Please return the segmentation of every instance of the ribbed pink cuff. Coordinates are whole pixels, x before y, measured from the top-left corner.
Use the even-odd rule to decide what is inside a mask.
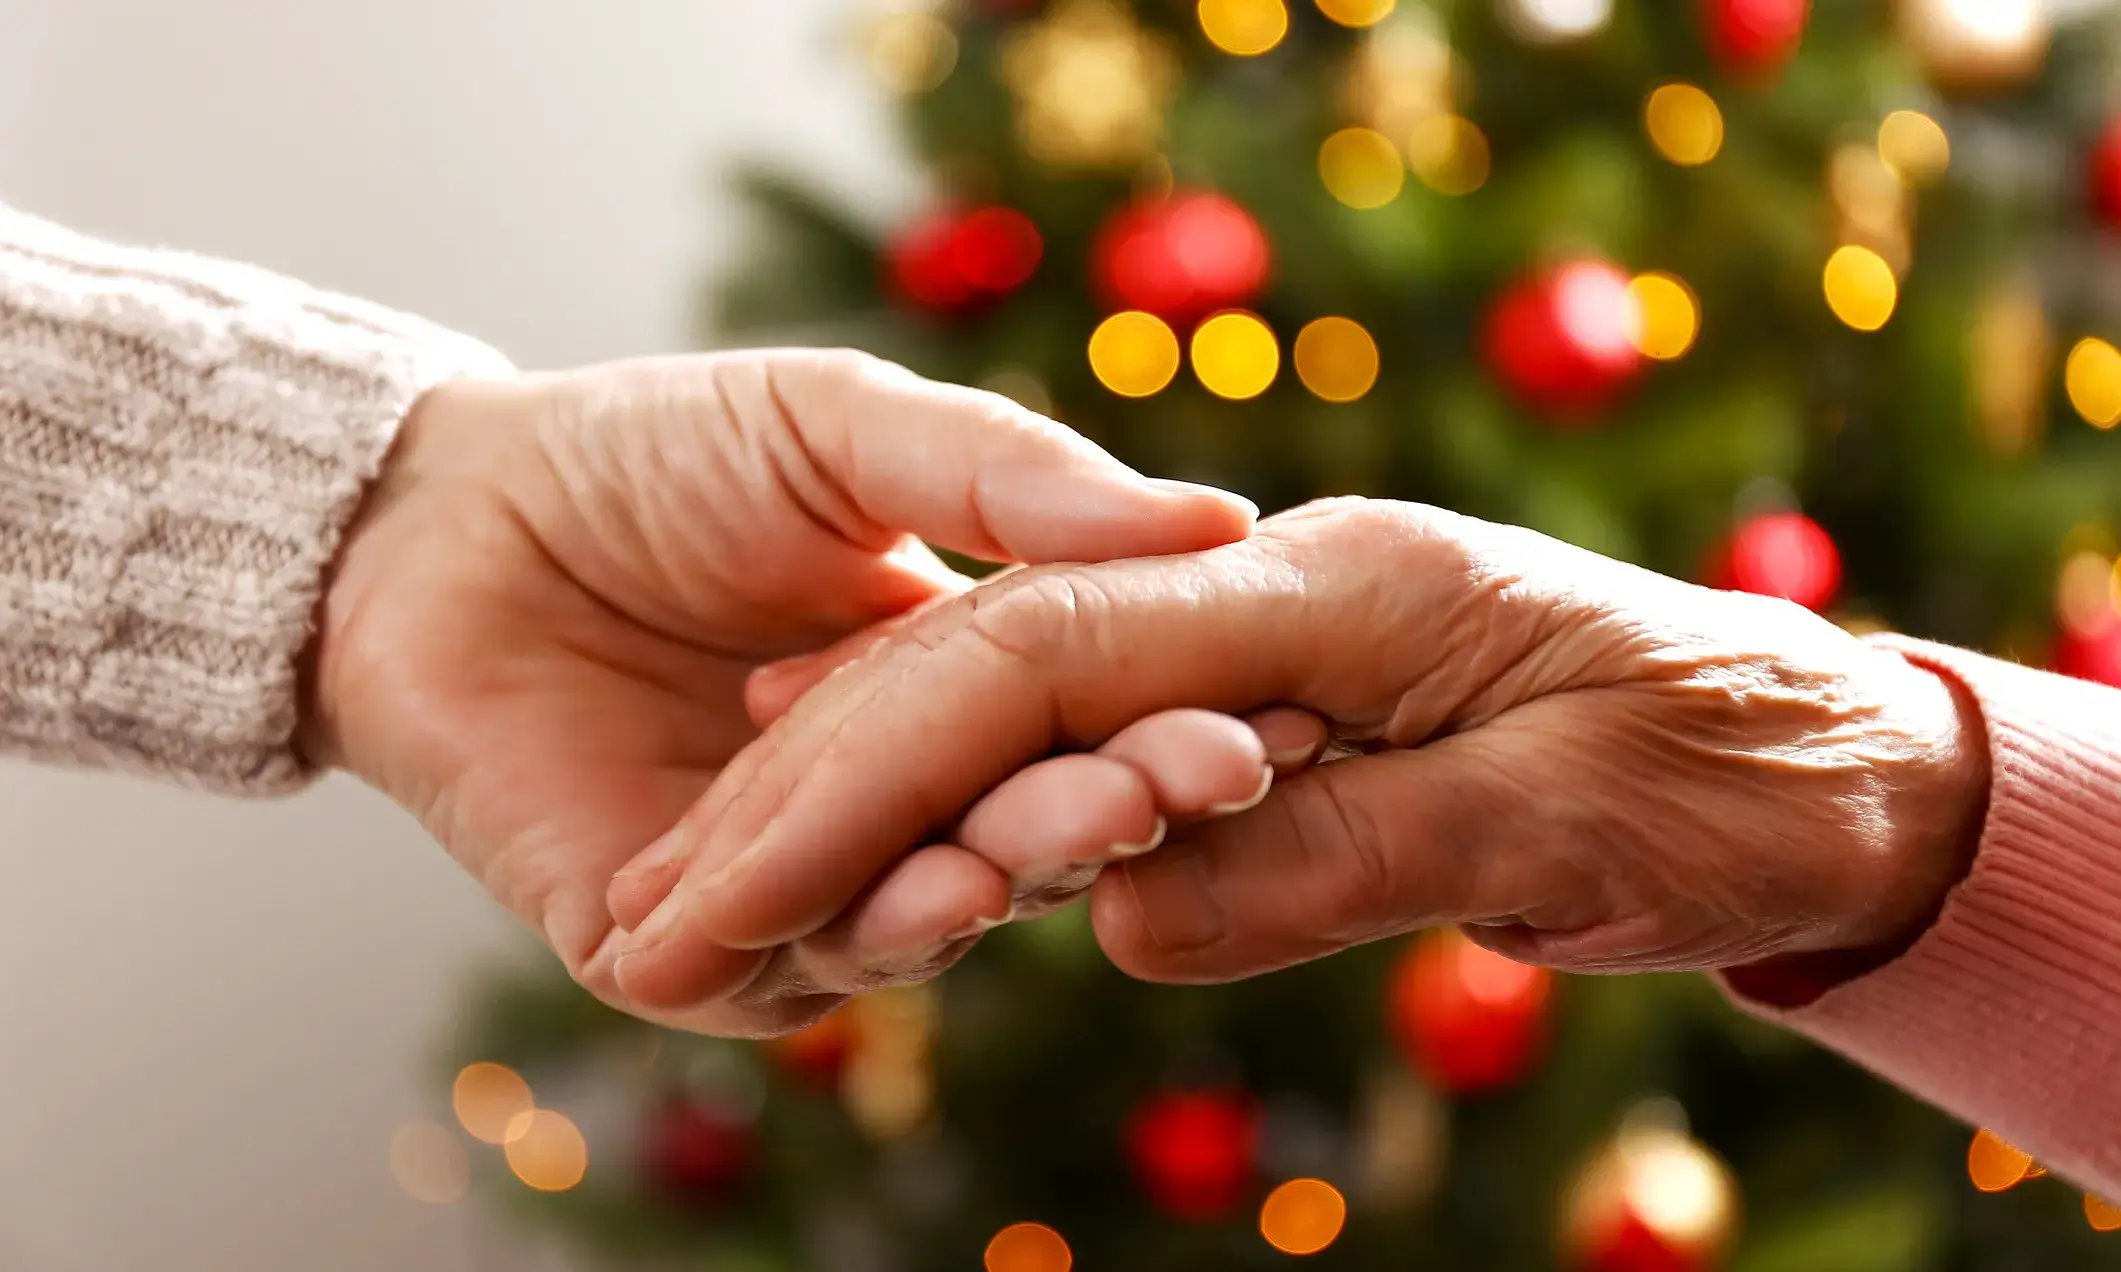
[[[2121,691],[1905,638],[1886,637],[1878,643],[1964,685],[1981,705],[1991,748],[1992,784],[1988,816],[1972,873],[1951,895],[1937,923],[1906,954],[1875,971],[1829,990],[1804,1007],[1780,1011],[1733,993],[1746,1009],[1798,1031],[1968,1122],[1989,1128],[2073,1183],[2111,1198],[2121,1198]]]

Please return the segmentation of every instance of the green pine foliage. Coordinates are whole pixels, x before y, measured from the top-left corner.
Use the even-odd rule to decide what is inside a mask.
[[[1738,83],[1706,54],[1693,3],[1621,0],[1607,29],[1561,47],[1527,45],[1481,0],[1429,3],[1467,70],[1455,104],[1492,142],[1492,177],[1471,195],[1446,198],[1413,181],[1387,206],[1361,212],[1335,202],[1317,176],[1320,141],[1350,122],[1342,87],[1365,38],[1293,0],[1289,36],[1264,57],[1235,59],[1204,40],[1190,0],[1133,0],[1131,13],[1178,56],[1162,149],[1178,187],[1220,190],[1254,214],[1276,250],[1274,280],[1252,305],[1283,340],[1322,315],[1356,318],[1383,349],[1379,383],[1353,404],[1319,401],[1289,371],[1251,402],[1219,400],[1184,373],[1160,395],[1125,401],[1097,384],[1084,348],[1108,307],[1091,285],[1097,231],[1142,191],[1141,170],[1057,170],[1025,154],[1001,53],[1048,5],[966,0],[951,12],[956,64],[938,86],[903,100],[905,136],[948,200],[1018,208],[1042,231],[1044,260],[1027,285],[971,322],[926,312],[891,293],[888,232],[770,171],[741,177],[758,229],[745,269],[713,288],[709,319],[720,339],[856,343],[940,378],[980,384],[1005,371],[1041,384],[1058,416],[1146,470],[1227,484],[1274,508],[1345,492],[1442,503],[1690,577],[1749,508],[1792,501],[1832,532],[1846,561],[1845,608],[1921,634],[1992,648],[2045,634],[2062,543],[2121,510],[2121,444],[2071,413],[2056,361],[2027,408],[2047,424],[2031,446],[1998,446],[1982,426],[1976,326],[1999,287],[2030,279],[2063,349],[2115,316],[2091,266],[2112,254],[2080,191],[2081,155],[2105,119],[2114,34],[2098,21],[2062,27],[2040,75],[2003,93],[1959,100],[1931,83],[1880,2],[1817,0],[1801,51],[1771,83]],[[592,1167],[575,1191],[532,1195],[492,1163],[494,1189],[598,1251],[692,1268],[920,1272],[974,1269],[998,1228],[1031,1219],[1063,1232],[1083,1270],[1181,1272],[1289,1266],[1257,1232],[1258,1201],[1277,1179],[1316,1174],[1343,1187],[1352,1207],[1342,1238],[1307,1262],[1321,1268],[1549,1269],[1566,1266],[1556,1234],[1567,1185],[1640,1100],[1668,1096],[1739,1179],[1743,1226],[1725,1265],[1737,1272],[1925,1272],[2121,1268],[2121,1238],[2091,1232],[2077,1193],[2050,1180],[1982,1196],[1965,1179],[1968,1131],[1802,1042],[1738,1015],[1700,978],[1561,981],[1548,1054],[1524,1083],[1491,1096],[1446,1101],[1435,1179],[1384,1200],[1361,1163],[1377,1075],[1410,1071],[1388,1028],[1384,988],[1397,942],[1227,988],[1157,988],[1130,982],[1102,961],[1081,909],[995,935],[940,985],[933,1114],[910,1136],[869,1136],[833,1091],[805,1083],[761,1048],[663,1034],[598,1007],[555,972],[511,979],[484,997],[459,1057],[511,1063],[553,1104],[581,1103]],[[1646,367],[1623,400],[1593,424],[1566,428],[1514,402],[1482,357],[1480,333],[1491,302],[1533,265],[1580,252],[1684,278],[1701,299],[1702,335],[1684,359]],[[1886,112],[1912,106],[1939,117],[1956,144],[1949,175],[1920,192],[1898,312],[1879,333],[1851,331],[1824,304],[1820,272],[1837,238],[1824,174],[1837,146],[1873,138]],[[1256,1095],[1268,1118],[1256,1185],[1227,1220],[1187,1223],[1153,1205],[1129,1167],[1125,1119],[1158,1090],[1231,1082]],[[684,1201],[659,1194],[637,1143],[673,1091],[756,1111],[758,1136],[741,1180]],[[1712,163],[1681,169],[1658,156],[1641,126],[1644,95],[1670,78],[1703,85],[1723,108],[1727,139]]]

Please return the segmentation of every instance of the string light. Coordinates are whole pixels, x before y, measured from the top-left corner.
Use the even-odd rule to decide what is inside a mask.
[[[1232,311],[1207,319],[1193,335],[1191,353],[1195,373],[1205,389],[1228,400],[1244,400],[1256,397],[1272,385],[1279,371],[1280,353],[1276,336],[1264,321],[1249,313]]]
[[[1630,334],[1637,350],[1654,359],[1668,361],[1680,358],[1691,349],[1699,332],[1699,307],[1695,296],[1683,281],[1669,274],[1649,273],[1635,277],[1629,284],[1637,319]]]
[[[1180,367],[1181,353],[1176,334],[1159,318],[1141,311],[1126,311],[1105,319],[1094,332],[1089,343],[1089,359],[1094,376],[1109,390],[1123,397],[1142,398],[1152,396],[1168,386]]]
[[[1069,1272],[1072,1266],[1072,1252],[1066,1241],[1057,1231],[1043,1224],[1025,1222],[1011,1225],[997,1232],[985,1248],[984,1265],[986,1272]]]
[[[2030,1156],[2009,1145],[1984,1128],[1977,1133],[1969,1147],[1968,1160],[1969,1177],[1976,1188],[1985,1192],[2000,1192],[2010,1188],[2027,1178],[2032,1164]]]
[[[1428,116],[1412,127],[1407,156],[1417,178],[1438,194],[1454,197],[1470,194],[1484,186],[1490,172],[1491,154],[1486,136],[1474,123],[1455,115],[1445,113]]]
[[[960,44],[950,26],[934,13],[912,10],[888,14],[878,19],[870,31],[869,60],[873,75],[887,90],[909,96],[928,91],[940,85],[956,68]]]
[[[389,1152],[391,1174],[402,1189],[415,1200],[430,1204],[451,1204],[461,1199],[468,1189],[469,1161],[462,1141],[447,1128],[430,1122],[413,1122],[399,1127],[392,1137]]]
[[[1322,143],[1317,160],[1321,179],[1335,199],[1350,207],[1366,210],[1382,207],[1398,197],[1405,183],[1406,166],[1391,140],[1375,130],[1357,126],[1334,133]]]
[[[497,1063],[479,1062],[467,1066],[457,1075],[452,1088],[452,1105],[457,1119],[468,1134],[485,1143],[497,1145],[506,1143],[515,1120],[534,1106],[529,1085],[511,1069]]]
[[[1396,7],[1396,0],[1316,0],[1317,7],[1325,16],[1341,25],[1352,28],[1363,28],[1373,26],[1392,14]]]
[[[1696,166],[1708,163],[1720,152],[1724,137],[1724,120],[1714,100],[1702,89],[1688,83],[1669,83],[1659,87],[1649,95],[1644,108],[1644,124],[1653,145],[1668,160],[1682,166]]]
[[[581,1133],[569,1119],[554,1110],[542,1109],[526,1112],[515,1119],[504,1151],[508,1166],[520,1181],[534,1189],[547,1192],[568,1191],[581,1181],[587,1169],[587,1145]]]
[[[2065,365],[2065,385],[2069,399],[2081,417],[2096,428],[2109,429],[2121,420],[2121,352],[2104,340],[2093,337],[2082,340],[2071,350]]]
[[[2110,1232],[2121,1231],[2121,1207],[2090,1194],[2086,1194],[2084,1200],[2084,1211],[2088,1222],[2093,1229],[2100,1232]]]
[[[1281,44],[1289,29],[1289,15],[1283,0],[1199,0],[1197,15],[1204,34],[1217,49],[1234,56],[1251,57],[1266,53]]]
[[[1270,1193],[1261,1210],[1260,1231],[1269,1244],[1281,1252],[1296,1255],[1310,1255],[1324,1250],[1338,1238],[1345,1224],[1347,1205],[1340,1192],[1324,1181],[1315,1179],[1298,1179],[1281,1184]]]
[[[1918,185],[1933,181],[1948,169],[1950,161],[1950,141],[1942,126],[1928,115],[1912,110],[1899,110],[1888,115],[1880,125],[1877,150],[1883,162],[1904,184]]]
[[[1131,11],[1110,0],[1059,0],[1042,20],[1026,24],[1009,37],[1001,52],[1002,76],[1016,99],[1019,131],[1028,154],[1040,163],[1071,168],[1128,168],[1152,158],[1162,141],[1165,109],[1176,86],[1178,59],[1166,42],[1135,23]]]
[[[1889,321],[1897,304],[1898,286],[1892,269],[1878,253],[1862,246],[1848,245],[1837,250],[1829,260],[1824,271],[1824,290],[1829,305],[1836,317],[1853,329],[1867,332],[1879,330]]]
[[[1458,62],[1432,10],[1425,6],[1414,6],[1395,20],[1370,32],[1362,41],[1342,89],[1343,102],[1349,115],[1392,137],[1405,136],[1418,121],[1451,109]]]
[[[2054,334],[2035,286],[2027,279],[2010,279],[1994,290],[1979,306],[1970,342],[1970,370],[1976,418],[1982,439],[1998,455],[2013,456],[2029,450],[2045,429],[2047,396],[2056,353]]]
[[[1504,0],[1503,13],[1506,25],[1521,38],[1534,43],[1553,44],[1582,38],[1596,33],[1610,23],[1613,7],[1612,0]]]
[[[1316,396],[1333,404],[1357,401],[1372,389],[1380,372],[1380,355],[1374,339],[1358,322],[1342,317],[1325,317],[1304,326],[1294,343],[1293,360],[1299,380]]]

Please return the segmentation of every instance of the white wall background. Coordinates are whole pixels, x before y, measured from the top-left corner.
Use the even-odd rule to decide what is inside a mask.
[[[849,0],[371,0],[358,4],[240,0],[0,0],[0,199],[92,231],[231,255],[431,316],[483,336],[531,366],[685,348],[694,291],[737,228],[712,192],[715,167],[739,153],[773,152],[855,190],[902,187],[882,112],[840,39]],[[387,1138],[401,1120],[438,1111],[429,1060],[477,959],[518,948],[512,925],[407,822],[367,791],[341,781],[283,806],[236,806],[125,781],[0,765],[0,1267],[15,1272],[339,1272],[508,1266],[468,1207],[427,1208],[399,1194],[386,1169]]]

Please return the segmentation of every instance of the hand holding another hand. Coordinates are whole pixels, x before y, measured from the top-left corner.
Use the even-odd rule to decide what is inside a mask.
[[[386,470],[346,540],[320,616],[304,745],[313,758],[350,768],[415,813],[463,865],[551,946],[580,981],[614,1005],[704,1033],[780,1032],[822,1013],[851,991],[931,976],[964,949],[967,936],[1008,916],[1021,878],[1056,878],[1152,841],[1162,816],[1246,798],[1261,781],[1261,742],[1242,723],[1196,710],[1138,719],[1103,758],[1071,757],[1029,767],[989,801],[988,814],[866,895],[837,925],[809,930],[778,955],[732,947],[697,974],[746,988],[734,998],[668,992],[643,1003],[620,990],[607,893],[614,873],[692,812],[710,790],[771,795],[747,778],[716,782],[757,731],[744,706],[745,679],[756,669],[971,587],[921,545],[922,538],[993,561],[1095,560],[1194,551],[1243,538],[1255,513],[1235,496],[1140,477],[1074,434],[995,395],[942,386],[862,355],[790,351],[648,361],[504,383],[444,385],[415,407]],[[870,788],[848,803],[896,802],[892,791]],[[831,841],[813,841],[794,855],[837,856]],[[908,758],[943,741],[915,738]]]
[[[760,673],[753,686],[760,715],[788,711],[740,758],[653,868],[623,872],[613,899],[636,915],[662,904],[630,948],[626,982],[649,991],[712,990],[727,950],[769,950],[825,928],[929,826],[992,817],[1004,778],[1052,752],[1094,749],[1157,712],[1196,707],[1236,715],[1290,707],[1316,714],[1360,754],[1280,782],[1257,808],[1176,830],[1159,850],[1103,872],[1092,898],[1101,943],[1126,971],[1162,981],[1238,978],[1421,926],[1457,923],[1512,957],[1579,971],[1696,970],[1847,951],[1892,950],[1920,932],[1968,866],[1986,795],[1986,754],[1972,710],[1943,679],[1787,603],[1693,587],[1520,531],[1410,505],[1353,500],[1317,504],[1267,521],[1253,538],[1177,557],[1022,570],[822,656]]]

